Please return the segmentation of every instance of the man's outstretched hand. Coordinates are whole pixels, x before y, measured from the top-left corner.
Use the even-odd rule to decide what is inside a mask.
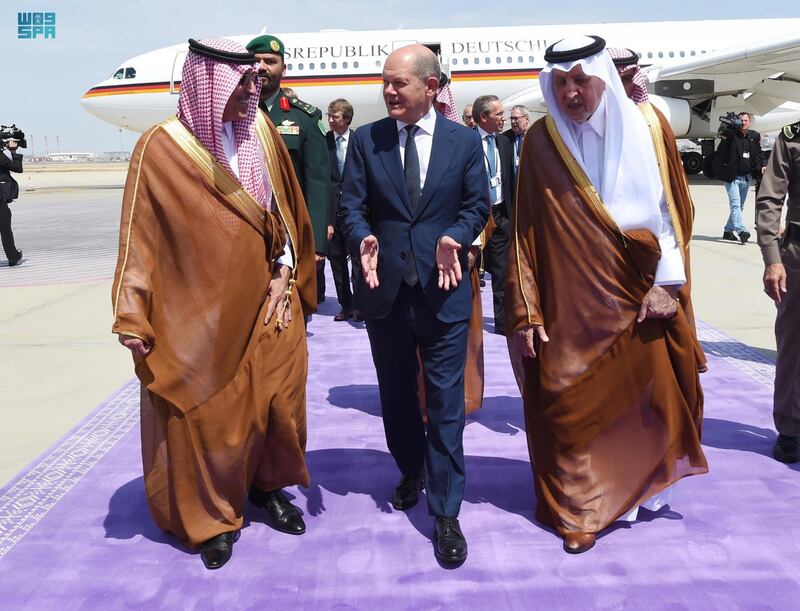
[[[377,288],[379,285],[377,270],[378,258],[378,239],[373,235],[369,235],[362,240],[360,252],[361,267],[367,284],[371,289]]]
[[[461,245],[449,236],[443,236],[438,243],[436,251],[436,261],[439,272],[438,282],[438,286],[446,291],[457,287],[462,278],[462,274],[460,262],[458,258],[458,252],[461,248]]]

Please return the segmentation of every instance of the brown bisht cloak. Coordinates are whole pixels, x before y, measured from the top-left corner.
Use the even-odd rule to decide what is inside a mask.
[[[303,315],[315,298],[314,247],[305,206],[284,144],[264,118],[259,116],[258,132],[265,145],[265,156],[278,208],[275,213],[266,212],[175,117],[143,133],[133,153],[123,198],[118,261],[112,291],[114,314],[113,332],[142,338],[154,348],[144,359],[135,359],[136,373],[142,383],[141,428],[145,486],[150,509],[158,526],[187,541],[191,548],[216,535],[241,528],[244,503],[251,483],[267,490],[293,484],[310,484],[304,458],[306,436],[305,403],[307,353]],[[263,322],[268,304],[265,300],[275,258],[282,252],[288,234],[295,256],[294,322],[281,333]]]
[[[551,117],[537,121],[529,130],[523,143],[505,299],[508,325],[513,332],[535,324],[543,324],[551,341],[537,347],[537,359],[522,359],[525,421],[537,500],[537,519],[560,532],[598,532],[635,506],[686,476],[707,472],[707,464],[699,443],[703,405],[693,325],[682,304],[674,318],[636,321],[640,304],[652,284],[661,249],[655,236],[647,230],[620,231],[591,184],[559,136]],[[665,149],[661,123],[650,112],[648,118],[677,239],[685,254],[691,234],[692,211],[688,193],[671,187],[681,180],[667,176],[681,170],[674,150]]]

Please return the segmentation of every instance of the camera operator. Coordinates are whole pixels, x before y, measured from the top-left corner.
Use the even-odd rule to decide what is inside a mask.
[[[11,227],[11,211],[9,207],[10,203],[18,197],[19,187],[16,181],[11,176],[10,172],[23,173],[22,161],[23,155],[18,152],[20,140],[13,138],[1,138],[0,143],[0,237],[9,266],[16,266],[22,258],[22,251],[16,248]]]
[[[743,208],[753,176],[760,177],[764,170],[764,164],[760,144],[760,133],[750,129],[752,117],[748,112],[741,112],[734,118],[732,113],[727,117],[721,117],[721,141],[715,156],[714,176],[725,183],[725,187],[729,200],[730,213],[722,235],[723,240],[738,241],[745,245],[751,236],[744,223],[743,216]]]

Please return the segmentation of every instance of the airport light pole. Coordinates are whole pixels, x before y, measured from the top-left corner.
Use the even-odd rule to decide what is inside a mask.
[[[120,152],[123,152],[124,150],[123,137],[123,132],[121,128],[119,128],[120,140]]]

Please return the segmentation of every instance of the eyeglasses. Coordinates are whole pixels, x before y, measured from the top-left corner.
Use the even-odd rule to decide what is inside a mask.
[[[244,73],[239,81],[238,86],[245,88],[248,88],[251,82],[257,77],[257,73],[251,70]]]

